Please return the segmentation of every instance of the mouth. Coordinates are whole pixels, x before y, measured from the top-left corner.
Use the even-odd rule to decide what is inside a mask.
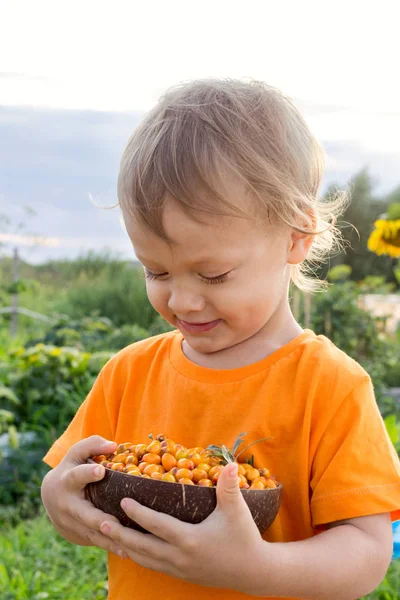
[[[192,323],[184,321],[178,318],[177,321],[179,328],[184,330],[190,333],[202,333],[207,332],[215,328],[219,324],[221,320],[219,319],[213,321],[201,323]]]

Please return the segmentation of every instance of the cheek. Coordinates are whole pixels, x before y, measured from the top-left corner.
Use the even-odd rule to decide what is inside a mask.
[[[164,315],[168,309],[168,294],[166,288],[162,286],[160,286],[158,282],[153,282],[146,283],[146,289],[148,298],[151,304],[156,311]]]

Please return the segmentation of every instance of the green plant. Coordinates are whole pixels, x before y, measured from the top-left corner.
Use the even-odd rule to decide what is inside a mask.
[[[16,526],[5,525],[0,534],[0,596],[2,600],[78,600],[104,600],[107,596],[107,573],[105,552],[95,547],[84,547],[70,544],[58,535],[46,516],[42,514],[38,518],[20,523]]]

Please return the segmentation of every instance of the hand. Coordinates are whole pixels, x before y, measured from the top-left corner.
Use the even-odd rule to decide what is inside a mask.
[[[251,589],[251,571],[257,569],[259,551],[264,542],[239,489],[236,465],[229,465],[222,470],[217,485],[217,507],[209,517],[199,524],[195,525],[185,523],[168,515],[151,510],[128,498],[122,500],[121,505],[127,515],[152,533],[145,534],[125,527],[108,519],[101,524],[101,531],[123,549],[129,558],[139,565],[200,585],[247,591]]]
[[[101,480],[104,476],[105,470],[102,465],[86,464],[87,459],[94,455],[112,453],[117,445],[99,436],[92,436],[75,444],[68,452],[60,464],[46,475],[42,484],[42,499],[50,519],[60,535],[69,541],[81,545],[95,545],[107,551],[117,553],[122,552],[111,539],[100,532],[100,524],[106,519],[111,522],[118,523],[116,518],[95,508],[85,497],[84,488],[90,482]]]

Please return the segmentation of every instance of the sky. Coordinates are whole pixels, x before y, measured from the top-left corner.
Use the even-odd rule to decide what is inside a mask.
[[[260,78],[291,96],[327,152],[326,184],[334,180],[343,183],[366,164],[376,179],[377,192],[386,193],[400,183],[400,88],[397,75],[400,52],[398,41],[398,0],[382,0],[378,3],[352,2],[229,0],[192,2],[147,0],[127,1],[58,0],[46,1],[0,0],[0,212],[11,220],[9,227],[0,227],[0,238],[8,249],[17,244],[24,256],[35,263],[50,257],[74,256],[84,250],[106,248],[127,256],[132,252],[117,210],[97,209],[89,197],[102,206],[114,204],[119,158],[126,142],[142,115],[168,87],[185,80],[208,77]],[[26,205],[35,211],[35,216],[25,214]]]

